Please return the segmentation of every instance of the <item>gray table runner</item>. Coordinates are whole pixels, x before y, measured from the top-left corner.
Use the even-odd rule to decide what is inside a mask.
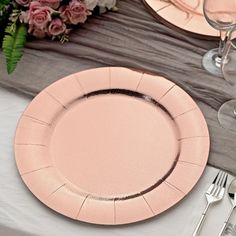
[[[148,13],[141,0],[118,0],[119,13],[111,12],[102,16],[91,17],[88,22],[79,29],[73,32],[70,38],[70,42],[62,45],[60,43],[48,40],[36,40],[27,43],[24,56],[13,76],[8,76],[5,69],[5,64],[2,53],[0,53],[0,85],[9,88],[13,88],[22,93],[27,94],[33,97],[44,88],[55,81],[69,74],[89,68],[104,66],[121,66],[135,68],[162,75],[173,81],[187,91],[195,100],[203,111],[210,129],[211,141],[211,151],[209,159],[209,164],[229,171],[236,175],[236,133],[222,128],[220,126],[217,119],[217,111],[222,103],[236,96],[235,87],[230,86],[225,80],[213,77],[201,68],[201,59],[203,54],[209,49],[217,46],[217,42],[198,39],[184,35],[159,23]]]

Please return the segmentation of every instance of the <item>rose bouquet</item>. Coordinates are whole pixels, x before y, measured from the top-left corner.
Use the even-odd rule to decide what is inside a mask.
[[[95,12],[98,13],[103,13],[107,10],[117,10],[116,5],[116,0],[0,0],[0,41],[4,55],[5,55],[8,74],[12,73],[15,69],[18,62],[21,58],[23,54],[23,49],[25,45],[27,37],[59,39],[62,43],[69,40],[69,34],[74,27],[85,22],[89,16]]]

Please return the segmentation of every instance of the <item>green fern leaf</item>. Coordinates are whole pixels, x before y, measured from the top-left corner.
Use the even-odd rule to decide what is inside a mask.
[[[4,37],[2,46],[4,55],[5,55],[7,67],[8,74],[11,74],[15,69],[23,54],[23,49],[25,45],[26,41],[27,31],[25,24],[18,24],[20,25],[16,25],[16,28],[14,32],[11,31],[11,25],[8,26],[5,31],[6,33],[5,37]]]

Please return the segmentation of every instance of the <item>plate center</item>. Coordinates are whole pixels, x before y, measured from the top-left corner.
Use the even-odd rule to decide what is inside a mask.
[[[59,172],[81,191],[94,196],[108,198],[113,198],[126,197],[130,195],[137,194],[153,186],[171,170],[178,155],[179,149],[178,135],[176,131],[175,124],[169,115],[161,108],[144,99],[126,95],[127,94],[100,94],[76,102],[58,119],[51,137],[50,148],[51,157],[55,166]]]

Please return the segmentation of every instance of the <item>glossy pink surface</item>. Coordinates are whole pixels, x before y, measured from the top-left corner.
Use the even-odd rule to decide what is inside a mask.
[[[124,68],[105,67],[76,73],[56,82],[47,88],[36,97],[25,111],[18,125],[15,140],[15,153],[17,165],[23,180],[33,194],[47,206],[64,215],[77,220],[98,224],[125,224],[147,219],[164,211],[180,201],[194,186],[200,177],[205,167],[209,151],[209,134],[205,120],[201,112],[190,96],[173,83],[162,77],[145,74]]]
[[[88,193],[98,197],[125,197],[128,195],[136,194],[150,186],[165,175],[171,168],[174,161],[177,155],[179,146],[178,137],[173,122],[170,118],[163,110],[142,100],[124,95],[116,94],[112,95],[103,95],[88,98],[87,100],[76,104],[60,118],[51,137],[50,150],[50,155],[61,174],[72,183]],[[166,134],[160,136],[160,132]]]

